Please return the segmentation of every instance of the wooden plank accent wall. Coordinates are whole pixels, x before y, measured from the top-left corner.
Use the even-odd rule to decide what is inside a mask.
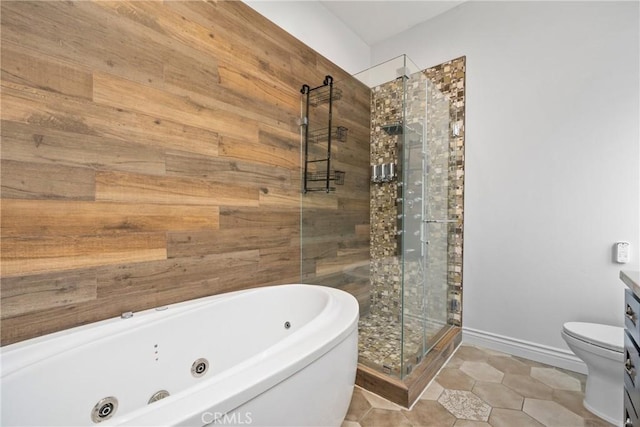
[[[332,74],[344,94],[333,113],[338,123],[349,128],[349,141],[335,147],[336,168],[347,171],[345,183],[335,194],[315,194],[304,199],[304,233],[309,236],[309,262],[304,264],[303,278],[360,293],[347,279],[334,279],[352,264],[368,261],[369,182],[368,178],[369,90],[324,58],[240,2],[230,1],[108,1],[84,2],[1,1],[1,250],[0,279],[1,341],[3,345],[133,311],[233,290],[301,281],[300,86],[320,84],[326,74]]]

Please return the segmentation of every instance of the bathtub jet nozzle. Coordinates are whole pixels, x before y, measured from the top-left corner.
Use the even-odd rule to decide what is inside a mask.
[[[98,423],[107,420],[113,416],[117,410],[118,406],[118,401],[114,396],[110,396],[102,399],[95,404],[91,412],[91,418],[94,423]]]
[[[198,378],[201,377],[206,374],[207,370],[208,370],[209,364],[208,360],[204,358],[200,358],[193,362],[193,363],[191,367],[191,373],[194,377]]]
[[[148,404],[150,404],[162,399],[163,399],[169,396],[171,394],[166,390],[160,390],[152,395],[148,402]]]

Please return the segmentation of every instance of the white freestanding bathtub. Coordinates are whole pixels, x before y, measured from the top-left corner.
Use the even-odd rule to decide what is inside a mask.
[[[282,285],[247,290],[203,298],[122,316],[6,346],[0,349],[1,385],[0,425],[5,426],[116,426],[201,426],[205,425],[284,426],[340,426],[350,403],[357,364],[357,332],[358,304],[355,298],[345,292],[331,288],[309,285]]]

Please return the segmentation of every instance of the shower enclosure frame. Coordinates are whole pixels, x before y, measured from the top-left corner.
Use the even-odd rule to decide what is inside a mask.
[[[305,213],[305,206],[334,206],[333,197],[341,197],[340,193],[326,194],[301,192],[301,281],[339,287],[355,294],[361,304],[361,321],[379,307],[386,307],[383,314],[390,319],[386,326],[379,316],[373,324],[383,324],[383,329],[394,329],[400,340],[391,354],[392,364],[368,357],[368,350],[361,347],[356,383],[365,388],[405,407],[410,406],[461,341],[462,179],[456,181],[457,167],[464,164],[464,57],[462,61],[462,82],[450,78],[454,72],[460,74],[459,62],[450,73],[446,62],[434,77],[433,68],[421,71],[403,54],[385,64],[395,74],[392,78],[373,84],[362,78],[362,74],[385,65],[381,64],[356,76],[371,92],[370,131],[370,227],[371,231],[383,223],[385,235],[394,237],[380,246],[372,231],[370,239],[370,260],[365,269],[364,261],[324,260],[319,244],[324,241],[331,242],[320,234],[319,224],[337,224],[342,231],[341,218],[351,218],[349,213],[338,213],[342,205],[338,202],[338,212],[328,209],[329,217]],[[383,96],[384,107],[400,116],[389,115],[384,121],[374,121],[374,90],[393,81],[399,89],[390,103]],[[446,202],[440,210],[428,209],[426,201],[439,178],[429,182],[428,168],[439,170],[446,182],[439,187],[448,190],[438,196]],[[446,157],[440,165],[428,164],[429,148],[426,143],[438,135],[446,140],[445,147],[451,158]],[[380,208],[374,204],[373,194],[384,193],[389,215],[377,224],[373,216]],[[397,145],[395,155],[374,156],[373,146],[379,138],[383,144]],[[431,288],[427,289],[427,271],[439,273],[436,279],[440,284],[435,298]],[[423,311],[435,300],[440,310],[435,323]],[[421,185],[412,189],[407,183],[417,181],[411,168],[422,170]],[[347,149],[337,147],[338,162],[349,162]],[[363,285],[351,283],[363,280],[369,283],[370,297],[363,297]],[[366,342],[386,340],[374,330]],[[340,105],[336,116],[339,121],[349,120]],[[448,105],[439,114],[433,115],[438,102]],[[309,110],[302,114],[302,132],[309,119]],[[440,253],[440,264],[434,262],[428,252]],[[361,323],[361,345],[368,332]],[[376,247],[384,247],[385,255],[375,253]],[[430,322],[437,325],[428,333],[427,326]],[[442,72],[452,74],[442,79],[437,75]],[[391,295],[393,300],[377,303]],[[349,253],[349,243],[345,243],[345,253]],[[429,102],[432,109],[428,115],[426,109]],[[439,90],[450,88],[444,96]],[[338,80],[334,83],[339,88],[343,82]],[[416,200],[408,204],[409,195]],[[346,97],[353,96],[347,88]],[[307,232],[306,226],[315,227]],[[404,156],[411,151],[412,157]]]
[[[356,75],[362,81],[372,89],[371,170],[375,171],[378,164],[395,160],[399,183],[372,181],[372,193],[397,199],[397,218],[396,241],[382,242],[388,254],[391,246],[396,245],[400,280],[399,301],[391,301],[391,306],[398,305],[398,311],[389,310],[392,316],[399,317],[400,329],[399,370],[391,371],[361,358],[356,383],[405,407],[410,406],[461,341],[461,329],[449,320],[449,256],[448,241],[454,226],[461,226],[461,219],[450,216],[448,191],[452,185],[449,181],[451,143],[450,130],[457,126],[451,116],[457,116],[449,104],[449,100],[405,54]],[[382,280],[376,280],[376,270],[397,266],[395,261],[387,262],[383,268],[376,265],[382,259],[376,252],[375,224],[392,222],[389,216],[380,220],[375,219],[380,207],[372,200],[372,269],[372,282],[374,298],[389,288],[389,277],[383,275]],[[440,311],[439,321],[443,325],[434,332],[427,332],[427,324],[432,314],[425,311],[434,299],[432,286],[430,298],[426,298],[427,280],[434,280],[426,272],[438,271]],[[434,139],[439,137],[446,153],[443,164],[435,164],[429,152]],[[445,189],[439,209],[432,209],[429,191]],[[438,188],[437,178],[430,184],[428,169],[440,170],[445,183]],[[435,228],[444,236],[444,246],[438,246],[438,238],[429,242]],[[428,257],[430,249],[445,261],[440,266]],[[440,112],[436,111],[438,103],[442,104]],[[376,282],[380,282],[381,289],[376,289]],[[390,294],[397,287],[392,284]],[[376,300],[370,306],[375,310]]]

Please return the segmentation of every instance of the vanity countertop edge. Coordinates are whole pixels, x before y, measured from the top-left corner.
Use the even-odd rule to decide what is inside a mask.
[[[620,270],[620,279],[638,296],[640,296],[640,271],[628,271]]]

